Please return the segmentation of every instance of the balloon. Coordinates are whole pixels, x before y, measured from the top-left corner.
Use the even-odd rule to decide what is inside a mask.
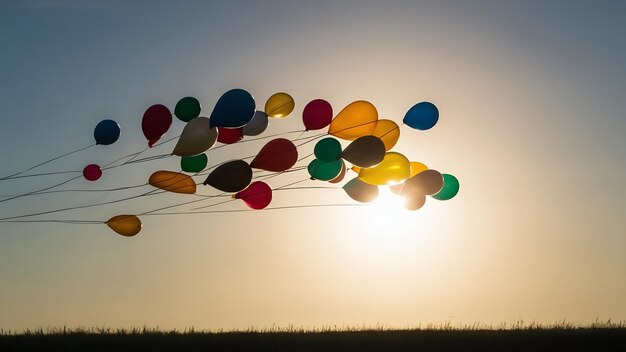
[[[334,184],[337,183],[341,182],[344,178],[346,174],[346,168],[345,164],[342,159],[342,167],[340,173],[334,179],[327,181]]]
[[[410,176],[410,163],[404,155],[396,152],[387,152],[384,157],[382,162],[371,168],[363,168],[360,170],[358,178],[367,183],[374,185],[387,185],[401,182]]]
[[[400,135],[400,130],[398,125],[394,121],[385,119],[382,119],[377,121],[374,131],[373,130],[372,135],[380,138],[384,144],[386,152],[394,147],[398,140]]]
[[[253,168],[276,172],[285,171],[292,167],[297,162],[298,154],[296,146],[290,140],[283,138],[277,138],[265,144],[256,157],[252,161],[249,165]]]
[[[318,130],[326,127],[330,124],[332,120],[333,114],[332,106],[326,101],[322,99],[317,99],[308,103],[304,108],[302,115],[302,119],[305,126],[306,131],[313,130]]]
[[[109,145],[117,141],[120,135],[120,126],[114,120],[106,119],[99,122],[96,126],[94,130],[94,137],[97,145]]]
[[[172,154],[180,156],[191,156],[201,154],[213,146],[218,136],[217,128],[211,128],[209,124],[209,119],[205,117],[197,117],[186,124],[172,153]]]
[[[255,112],[255,101],[251,94],[242,89],[232,89],[222,95],[217,102],[210,116],[210,125],[213,127],[226,127],[235,128],[244,126],[251,120]]]
[[[269,122],[267,115],[262,111],[256,111],[253,116],[251,120],[243,127],[243,134],[247,136],[255,136],[260,134],[265,131],[268,126]]]
[[[417,210],[421,208],[425,203],[426,202],[426,198],[424,194],[413,192],[406,196],[405,195],[406,200],[403,205],[406,209],[411,210]]]
[[[413,177],[414,176],[423,171],[428,170],[428,167],[422,163],[413,161],[411,162],[410,163],[410,174],[409,178]],[[399,183],[401,184],[390,185],[389,189],[394,193],[399,195],[401,192],[404,185],[404,183]]]
[[[355,178],[345,184],[342,188],[353,200],[364,203],[368,203],[374,201],[378,196],[378,187],[374,185],[368,184],[362,181],[357,178]]]
[[[366,135],[358,138],[348,145],[341,154],[341,157],[347,161],[362,168],[370,168],[380,163],[385,156],[385,145],[377,136]]]
[[[102,170],[99,165],[95,164],[88,164],[83,170],[83,177],[89,181],[95,181],[99,179],[102,175]]]
[[[317,142],[314,148],[314,154],[317,159],[324,162],[328,162],[338,160],[341,156],[342,151],[341,144],[335,139],[331,137],[327,137]]]
[[[181,165],[181,169],[186,172],[194,173],[202,171],[206,166],[208,162],[208,158],[206,154],[202,153],[195,156],[183,156],[180,163]]]
[[[233,128],[217,127],[218,130],[217,141],[224,144],[232,144],[237,142],[243,139],[243,128],[241,127],[237,128]]]
[[[120,215],[112,217],[106,223],[112,230],[121,235],[128,237],[134,236],[140,232],[142,227],[142,224],[138,217],[134,215]]]
[[[148,142],[149,147],[152,147],[169,129],[172,123],[172,115],[169,109],[165,105],[157,104],[148,108],[145,112],[142,119],[142,131]]]
[[[458,193],[459,189],[459,183],[458,179],[454,176],[449,174],[442,174],[443,178],[443,188],[437,193],[431,197],[440,200],[448,200],[453,198]]]
[[[418,193],[427,195],[431,195],[435,194],[441,190],[443,186],[443,176],[438,171],[430,169],[431,170],[426,170],[410,178],[405,181],[400,194],[403,195],[409,193]]]
[[[265,105],[265,112],[268,117],[275,118],[284,118],[288,116],[293,110],[295,105],[293,98],[289,94],[281,92],[273,94],[267,101]]]
[[[249,185],[246,189],[237,193],[232,197],[235,199],[242,199],[249,208],[256,209],[262,209],[268,206],[272,199],[272,190],[269,185],[261,181],[255,181]]]
[[[403,122],[411,127],[415,129],[422,130],[427,130],[433,127],[437,123],[439,116],[439,112],[436,106],[429,102],[420,102],[409,109],[403,118]]]
[[[352,166],[351,169],[353,171],[358,174],[360,172],[361,168],[361,167],[356,166]]]
[[[375,107],[370,103],[366,101],[355,101],[344,108],[332,121],[329,128],[329,134],[342,139],[349,140],[353,140],[362,136],[369,135],[374,131],[378,117],[378,113]]]
[[[419,162],[411,161],[410,164],[410,177],[412,177],[426,170],[428,170],[428,167],[424,164]]]
[[[234,160],[223,163],[210,173],[204,183],[204,185],[209,185],[224,192],[238,192],[246,188],[251,182],[253,173],[249,164],[242,160]]]
[[[149,184],[157,188],[176,193],[187,194],[194,194],[196,191],[196,182],[189,176],[180,172],[164,171],[155,171],[149,178]]]
[[[309,173],[313,179],[324,181],[329,181],[337,177],[340,173],[342,169],[343,165],[342,160],[337,160],[329,162],[325,162],[315,159],[310,162],[307,168]]]
[[[188,122],[195,118],[199,116],[201,109],[200,102],[196,98],[192,97],[184,97],[178,101],[175,107],[174,113],[178,119],[184,122]]]

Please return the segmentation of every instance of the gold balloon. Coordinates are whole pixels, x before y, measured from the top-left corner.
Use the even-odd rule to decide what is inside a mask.
[[[170,191],[175,193],[192,194],[196,193],[196,182],[189,176],[180,172],[164,171],[156,171],[149,177],[149,184],[160,189]]]
[[[395,184],[403,181],[410,176],[410,161],[403,155],[396,152],[387,152],[384,157],[382,162],[371,168],[363,168],[360,170],[358,178],[364,182],[374,185],[386,185]]]
[[[400,136],[400,130],[398,125],[394,121],[386,119],[378,120],[372,133],[372,135],[380,138],[385,146],[385,150],[388,151],[394,147],[398,140]]]
[[[110,218],[106,223],[112,230],[121,235],[128,237],[134,236],[140,232],[142,228],[142,224],[140,220],[137,216],[133,215],[120,215]]]
[[[266,102],[265,107],[265,113],[268,117],[275,118],[284,118],[288,116],[293,110],[295,106],[295,103],[293,99],[289,94],[281,92],[273,94]]]
[[[344,108],[331,122],[329,129],[329,134],[342,139],[349,140],[353,140],[366,135],[371,135],[375,128],[378,120],[378,113],[375,107],[370,103],[366,101],[355,101]]]

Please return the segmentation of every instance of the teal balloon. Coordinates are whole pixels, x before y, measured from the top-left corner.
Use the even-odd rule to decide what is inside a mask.
[[[404,123],[414,129],[421,130],[427,130],[431,128],[438,122],[439,116],[439,112],[436,106],[429,102],[422,102],[415,105],[408,110],[403,119],[403,123]]]
[[[460,186],[458,179],[454,176],[449,174],[442,174],[444,184],[441,190],[436,194],[432,196],[434,199],[441,200],[447,200],[451,199],[456,196],[459,190]]]
[[[341,159],[333,161],[328,162],[324,162],[320,160],[315,159],[309,164],[307,168],[309,173],[313,179],[324,181],[329,181],[334,179],[340,174],[343,167],[343,162]]]
[[[314,150],[315,157],[319,160],[323,162],[330,162],[338,160],[341,156],[342,150],[340,142],[332,137],[328,137],[321,140],[315,145]]]
[[[208,158],[206,154],[203,153],[198,155],[192,156],[183,156],[181,159],[181,169],[186,172],[194,173],[202,171],[206,166],[208,162]]]
[[[250,93],[242,89],[231,89],[222,95],[218,100],[210,116],[210,127],[216,127],[237,128],[242,127],[248,123],[253,117],[255,113],[255,103],[254,99]]]
[[[201,107],[200,102],[196,98],[192,97],[185,97],[180,99],[176,105],[174,113],[178,119],[184,122],[188,122],[193,119],[200,115]]]

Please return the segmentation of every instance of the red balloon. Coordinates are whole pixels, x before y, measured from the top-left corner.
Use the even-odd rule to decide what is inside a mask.
[[[243,139],[243,127],[237,128],[233,128],[217,127],[218,133],[217,141],[221,143],[228,144],[232,144],[237,142]]]
[[[148,142],[149,147],[152,147],[169,129],[172,123],[172,115],[169,109],[165,105],[157,104],[149,107],[144,113],[142,121],[142,131]]]
[[[265,144],[258,154],[250,164],[250,167],[275,172],[285,171],[292,167],[297,162],[298,154],[296,146],[290,140],[283,138],[277,138]]]
[[[95,181],[99,179],[102,175],[103,174],[102,170],[99,165],[95,164],[88,164],[83,170],[83,174],[84,178],[90,181]]]
[[[327,127],[331,123],[333,115],[332,106],[326,101],[322,99],[317,99],[308,103],[305,107],[303,111],[303,115],[302,119],[307,131],[312,130],[318,130]]]
[[[262,209],[266,207],[271,203],[272,197],[272,190],[269,185],[261,181],[255,181],[249,185],[246,189],[237,193],[233,196],[236,199],[242,199],[249,208],[256,209]]]

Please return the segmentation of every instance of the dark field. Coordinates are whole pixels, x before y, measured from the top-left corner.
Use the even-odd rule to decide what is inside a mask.
[[[554,327],[550,328],[536,327],[524,328],[482,329],[478,328],[466,329],[439,328],[433,329],[389,330],[380,329],[341,331],[277,331],[197,332],[193,331],[179,332],[166,332],[142,329],[113,331],[100,329],[66,331],[40,331],[0,335],[0,351],[224,351],[288,351],[292,352],[305,351],[343,352],[360,351],[536,351],[626,351],[626,326],[609,326],[605,327]]]

